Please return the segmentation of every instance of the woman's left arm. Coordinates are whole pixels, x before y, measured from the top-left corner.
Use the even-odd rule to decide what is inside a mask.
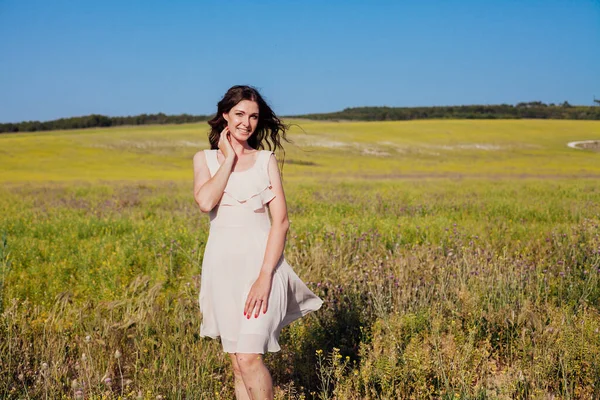
[[[271,155],[268,164],[268,171],[271,183],[271,189],[276,196],[269,203],[269,209],[271,216],[271,226],[268,238],[262,267],[259,275],[252,287],[247,298],[244,310],[244,315],[249,319],[254,311],[255,318],[258,317],[261,308],[265,314],[268,308],[268,302],[273,274],[283,254],[286,237],[289,227],[286,202],[280,173],[275,156]]]
[[[271,226],[262,267],[261,274],[271,277],[282,256],[285,244],[286,237],[289,227],[289,222],[287,212],[287,207],[280,174],[275,156],[271,155],[268,165],[269,175],[271,182],[272,190],[275,196],[269,203],[269,209],[271,217]]]

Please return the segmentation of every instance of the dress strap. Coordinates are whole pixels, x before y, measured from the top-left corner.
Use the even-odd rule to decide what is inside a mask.
[[[259,159],[257,159],[257,163],[259,163],[260,168],[266,171],[268,171],[268,165],[270,158],[271,154],[273,154],[273,152],[269,150],[262,150],[259,155]]]
[[[257,159],[257,163],[259,163],[259,165],[260,169],[265,176],[266,176],[269,183],[270,185],[270,179],[268,171],[268,165],[270,158],[271,154],[273,154],[273,152],[269,150],[262,150],[259,155],[259,159]]]
[[[204,152],[206,160],[207,165],[209,169],[211,176],[214,176],[219,167],[218,161],[217,158],[217,150],[207,149]]]

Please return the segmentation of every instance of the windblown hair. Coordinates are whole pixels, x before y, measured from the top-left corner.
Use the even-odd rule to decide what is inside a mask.
[[[259,108],[258,122],[255,130],[248,140],[248,145],[253,148],[259,150],[267,149],[271,151],[281,152],[281,157],[278,157],[282,168],[285,154],[285,151],[282,145],[282,139],[289,143],[289,141],[286,136],[289,126],[283,123],[276,115],[260,94],[257,89],[250,86],[237,85],[230,88],[219,102],[217,106],[217,113],[208,123],[211,127],[208,137],[210,143],[211,149],[218,149],[218,145],[220,134],[227,125],[227,121],[223,118],[223,114],[228,112],[237,104],[243,100],[248,100],[256,102]]]

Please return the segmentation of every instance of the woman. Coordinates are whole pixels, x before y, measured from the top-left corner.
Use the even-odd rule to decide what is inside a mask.
[[[224,351],[230,353],[235,379],[236,399],[273,399],[272,379],[263,362],[262,353],[279,351],[278,337],[282,328],[307,313],[319,309],[322,302],[298,277],[282,256],[289,224],[284,193],[277,161],[271,150],[282,150],[281,139],[285,139],[287,127],[279,120],[255,88],[247,86],[231,87],[219,103],[215,117],[208,122],[211,127],[209,138],[211,149],[198,152],[194,157],[194,197],[202,212],[210,214],[210,231],[203,259],[200,295],[200,308],[203,315],[200,335],[215,338],[220,337]],[[270,150],[263,150],[266,144]]]

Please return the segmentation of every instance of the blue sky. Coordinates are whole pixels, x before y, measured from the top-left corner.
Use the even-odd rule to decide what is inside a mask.
[[[97,113],[113,116],[163,112],[169,114],[212,114],[224,92],[233,84],[249,84],[258,87],[279,115],[334,111],[362,105],[413,106],[516,103],[522,101],[567,102],[590,105],[594,95],[600,99],[600,0],[406,1],[160,1],[144,0],[62,1],[0,0],[0,122],[43,120]]]

